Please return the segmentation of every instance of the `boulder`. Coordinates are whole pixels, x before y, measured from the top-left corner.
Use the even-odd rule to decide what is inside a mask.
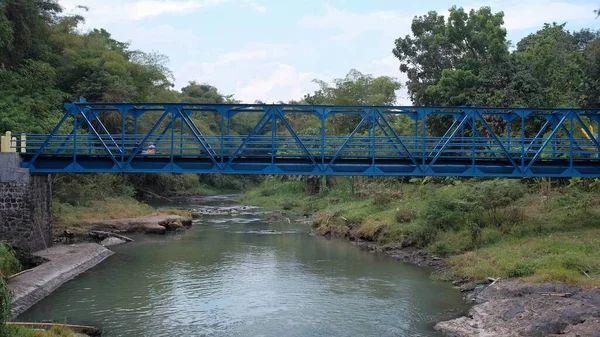
[[[121,244],[126,243],[126,241],[115,237],[107,237],[106,239],[102,240],[100,244],[105,247],[118,245]]]

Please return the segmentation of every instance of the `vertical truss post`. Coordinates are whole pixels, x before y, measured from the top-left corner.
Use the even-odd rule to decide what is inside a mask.
[[[511,124],[512,120],[510,121],[505,120],[507,124],[507,136],[508,140],[507,149],[510,153],[511,150]]]
[[[73,126],[73,163],[76,164],[77,150],[77,136],[78,114],[76,114],[72,117],[74,117]]]
[[[171,136],[170,156],[171,168],[172,169],[173,169],[174,159],[174,144],[175,138],[174,140],[175,134],[174,135],[176,116],[174,112],[172,110],[171,115],[172,120],[170,126]]]
[[[417,113],[415,117],[415,129],[413,147],[416,149],[418,146],[419,122],[419,114]]]
[[[126,111],[120,110],[122,119],[121,128],[121,152],[120,161],[122,164],[125,160],[125,150],[126,146],[125,146],[126,122]]]
[[[575,143],[574,136],[574,125],[573,112],[569,112],[570,118],[570,132],[569,137],[570,153],[569,158],[570,156],[570,168],[573,169],[574,154],[573,145],[574,141]]]
[[[521,168],[522,172],[525,172],[525,114],[521,112],[521,156]]]
[[[422,166],[425,167],[426,161],[426,155],[425,157],[426,151],[426,125],[426,121],[428,114],[426,111],[422,116],[422,134],[421,138],[422,148]]]
[[[224,133],[225,131],[224,118],[225,120],[223,111],[219,111],[221,115],[220,135],[220,161],[221,165],[223,164],[224,152]]]
[[[367,113],[369,117],[369,122],[370,144],[370,148],[371,164],[373,170],[375,166],[375,125],[374,120],[375,116],[373,112],[373,109],[367,109]]]
[[[272,117],[271,120],[271,165],[274,165],[275,153],[275,148],[276,150],[275,144],[276,140],[276,136],[277,122],[278,114]]]
[[[137,143],[138,139],[138,120],[139,116],[136,114],[134,117],[134,139]]]
[[[470,111],[471,113],[471,122],[472,131],[471,133],[472,145],[471,158],[473,171],[475,168],[475,158],[476,154],[475,150],[476,146],[475,145],[476,123],[475,118],[475,114]],[[464,125],[460,128],[464,130]]]
[[[465,144],[464,146],[465,135],[464,124],[461,128],[461,154],[463,154],[464,156],[465,150]]]
[[[324,110],[320,115],[321,119],[320,137],[321,157],[321,165],[323,165],[324,167],[325,161],[325,124],[326,114]]]
[[[87,142],[88,150],[88,155],[91,155],[93,151],[93,131],[91,127],[88,127],[88,138]],[[81,123],[79,123],[80,125],[81,127]],[[83,123],[83,118],[82,121]],[[89,120],[89,117],[88,118]]]

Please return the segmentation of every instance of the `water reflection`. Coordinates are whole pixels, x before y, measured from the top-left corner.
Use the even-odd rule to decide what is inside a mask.
[[[161,236],[138,236],[135,243],[116,247],[117,252],[104,263],[65,285],[22,316],[24,320],[52,320],[103,326],[106,336],[365,336],[438,336],[431,328],[435,321],[454,317],[467,310],[456,291],[446,284],[432,282],[426,270],[401,264],[386,256],[362,251],[347,243],[308,235],[307,226],[290,223],[268,223],[258,220],[257,209],[232,216],[208,216],[196,222],[194,228],[184,234]],[[232,205],[229,197],[217,197],[208,202],[213,205]]]

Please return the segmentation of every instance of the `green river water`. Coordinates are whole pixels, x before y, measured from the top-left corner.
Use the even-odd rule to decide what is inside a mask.
[[[440,336],[433,329],[434,322],[454,318],[465,313],[468,308],[461,300],[459,292],[448,284],[431,280],[428,270],[398,262],[384,254],[369,253],[341,240],[331,240],[310,235],[308,226],[286,222],[270,223],[260,220],[260,209],[252,209],[235,216],[206,216],[185,233],[157,236],[143,235],[135,236],[136,242],[111,248],[117,253],[99,265],[67,283],[18,318],[27,321],[48,321],[95,325],[102,328],[106,337],[171,336],[410,336]],[[192,208],[234,205],[233,198],[222,196],[207,199],[202,205],[187,205]]]

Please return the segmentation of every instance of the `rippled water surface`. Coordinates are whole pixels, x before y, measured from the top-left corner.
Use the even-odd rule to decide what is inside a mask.
[[[287,222],[270,224],[260,219],[261,209],[250,209],[233,216],[207,216],[194,223],[194,227],[186,233],[163,236],[135,236],[135,243],[114,247],[116,253],[101,264],[66,284],[24,314],[19,319],[32,321],[51,320],[68,323],[97,325],[104,329],[104,336],[342,336],[439,336],[432,329],[434,322],[455,317],[466,311],[467,306],[461,302],[459,292],[447,284],[433,282],[426,270],[397,262],[387,256],[365,252],[343,241],[326,239],[309,235],[307,226]],[[217,197],[206,201],[203,206],[208,207],[233,205],[231,198]]]

